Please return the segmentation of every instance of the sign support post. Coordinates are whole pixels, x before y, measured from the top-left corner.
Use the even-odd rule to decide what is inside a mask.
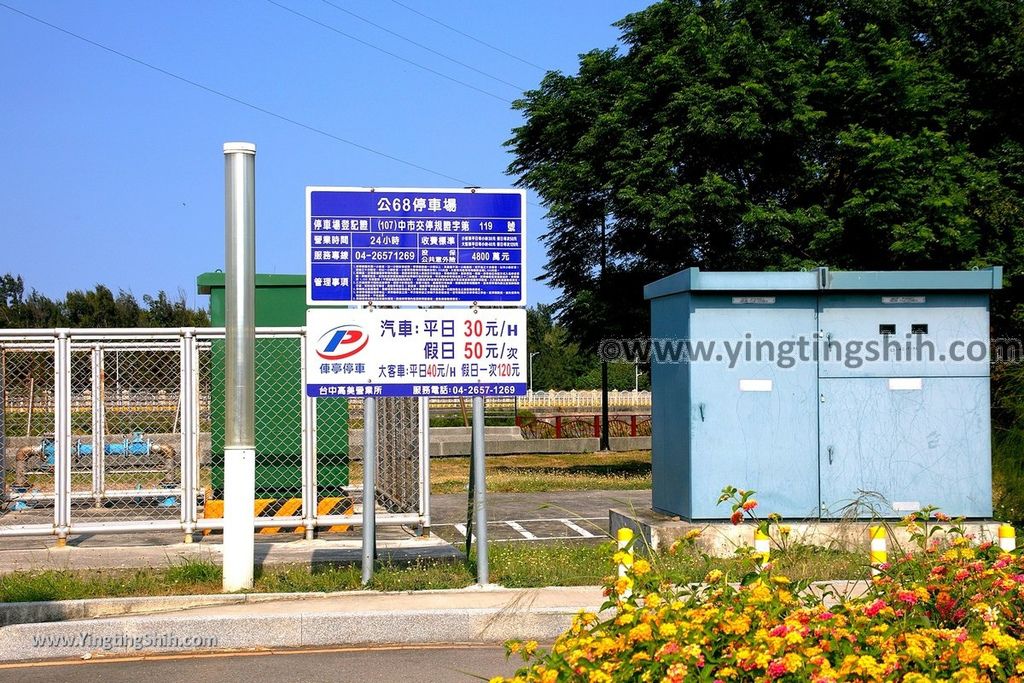
[[[252,589],[253,584],[254,552],[255,443],[254,431],[255,409],[255,144],[242,142],[224,143],[225,167],[225,340],[225,452],[223,574],[223,591],[230,592]]]
[[[485,421],[484,398],[480,396],[474,396],[473,402],[472,447],[473,493],[474,499],[477,548],[477,583],[482,586],[489,584],[489,566],[487,528],[486,493],[485,476]]]
[[[376,398],[368,397],[364,399],[363,411],[364,427],[363,482],[363,508],[361,582],[364,586],[369,584],[373,577],[376,548],[376,526],[375,513],[376,491],[377,449],[377,423]]]

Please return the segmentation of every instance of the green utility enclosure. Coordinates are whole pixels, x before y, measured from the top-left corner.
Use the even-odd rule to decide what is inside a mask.
[[[256,498],[295,498],[301,495],[302,471],[301,467],[303,379],[301,364],[301,338],[293,337],[258,337],[256,341],[255,431],[256,449]],[[349,480],[348,401],[343,399],[317,402],[317,479],[320,496],[340,495]],[[300,327],[305,325],[306,299],[304,276],[258,274],[255,278],[255,323],[257,327]],[[210,352],[211,482],[214,500],[222,498],[224,477],[225,345],[224,340],[213,340]],[[210,296],[210,310],[212,325],[219,328],[225,324],[225,291],[224,272],[200,274],[197,279],[198,293]]]

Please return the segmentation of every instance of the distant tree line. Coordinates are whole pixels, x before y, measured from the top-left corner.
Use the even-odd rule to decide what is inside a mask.
[[[541,304],[527,310],[528,352],[533,357],[532,382],[534,391],[599,389],[601,385],[600,361],[594,352],[581,350],[579,344],[570,340],[567,330],[554,317],[555,306]],[[647,366],[642,364],[639,369],[642,374],[637,378],[635,373],[637,369],[632,363],[611,363],[609,367],[609,388],[613,390],[631,390],[638,385],[641,390],[649,389],[649,375]]]
[[[17,329],[62,327],[83,328],[186,327],[202,327],[211,324],[206,310],[189,308],[183,291],[174,300],[163,290],[154,295],[143,295],[141,304],[131,292],[121,290],[115,295],[108,287],[99,284],[87,291],[75,290],[67,292],[63,300],[50,298],[33,289],[27,294],[22,276],[8,273],[0,277],[0,327]]]

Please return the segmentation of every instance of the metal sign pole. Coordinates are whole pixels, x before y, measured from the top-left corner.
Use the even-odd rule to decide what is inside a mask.
[[[377,448],[377,423],[376,398],[368,397],[364,399],[363,413],[364,427],[363,486],[362,570],[362,585],[368,585],[372,579],[374,568],[374,560],[376,553],[375,515]]]
[[[487,526],[485,470],[485,451],[484,398],[476,395],[473,399],[472,449],[473,486],[473,495],[476,517],[475,532],[477,544],[477,583],[482,586],[489,584],[489,572]]]
[[[225,447],[223,577],[223,591],[228,592],[251,589],[253,585],[254,540],[255,456],[254,420],[255,344],[255,144],[242,142],[224,143],[225,167],[225,340]]]

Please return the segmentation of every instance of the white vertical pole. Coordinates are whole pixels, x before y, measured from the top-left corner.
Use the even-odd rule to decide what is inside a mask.
[[[223,591],[228,592],[251,589],[253,585],[254,542],[255,454],[254,424],[255,338],[255,144],[242,142],[224,143],[225,167],[225,323],[226,331],[225,364],[225,448],[223,578]]]

